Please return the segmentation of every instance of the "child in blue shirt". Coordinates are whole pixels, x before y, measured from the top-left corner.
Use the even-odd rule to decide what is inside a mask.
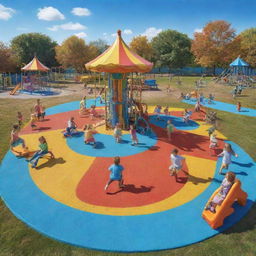
[[[109,181],[108,182],[105,187],[105,190],[107,190],[108,186],[114,181],[119,181],[119,188],[123,188],[124,187],[123,183],[122,172],[124,169],[122,165],[120,165],[120,157],[115,157],[114,160],[114,164],[113,164],[107,169],[111,172]]]

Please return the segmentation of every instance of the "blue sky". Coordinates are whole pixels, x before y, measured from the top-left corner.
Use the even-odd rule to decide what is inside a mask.
[[[174,29],[187,34],[191,37],[196,29],[201,29],[207,22],[222,19],[231,23],[238,33],[250,27],[256,26],[256,0],[214,0],[210,1],[206,0],[43,0],[0,0],[0,41],[9,42],[13,37],[22,33],[35,32],[43,33],[48,35],[54,40],[60,43],[66,38],[75,34],[83,38],[88,42],[100,38],[104,39],[110,43],[116,38],[113,35],[119,28],[123,30],[123,37],[128,42],[135,36],[143,34],[148,36],[149,39],[161,31],[169,28]]]

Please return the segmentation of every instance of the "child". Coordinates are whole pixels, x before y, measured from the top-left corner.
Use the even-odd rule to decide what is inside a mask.
[[[211,126],[213,127],[211,127],[205,131],[209,131],[208,132],[209,137],[213,134],[216,129],[214,128],[216,127]]]
[[[92,125],[85,125],[83,130],[85,131],[85,141],[83,141],[87,144],[93,143],[93,147],[96,147],[96,142],[93,136],[94,132],[95,133],[97,132],[93,130]]]
[[[44,136],[40,136],[42,137],[39,137],[39,150],[35,152],[35,153],[30,160],[27,161],[31,164],[32,164],[31,168],[36,168],[38,162],[41,157],[48,153],[52,154],[51,155],[51,158],[54,159],[54,156],[51,151],[48,151],[48,145]]]
[[[166,106],[165,110],[164,108],[164,113],[165,115],[169,115],[169,113],[168,106]]]
[[[23,120],[23,116],[21,112],[17,112],[17,118],[19,127],[23,126],[22,125]]]
[[[22,144],[23,149],[25,149],[26,148],[25,143],[23,139],[19,137],[19,125],[15,124],[14,126],[13,124],[13,128],[11,132],[11,136],[10,145],[12,151],[13,149],[13,148],[21,144]]]
[[[130,131],[132,143],[132,147],[133,146],[138,144],[138,139],[136,134],[136,130],[133,125],[130,125]]]
[[[212,155],[216,155],[215,150],[218,145],[217,146],[218,141],[217,140],[216,135],[214,132],[212,135],[211,133],[210,139],[210,143],[209,147],[212,154]]]
[[[186,108],[184,111],[183,117],[183,121],[186,123],[188,123],[189,120],[192,113],[190,112],[192,111],[188,111]]]
[[[45,107],[42,105],[40,105],[40,108],[41,120],[44,120],[45,116]]]
[[[238,156],[233,150],[230,144],[229,143],[225,143],[225,145],[222,153],[218,155],[218,157],[223,156],[222,163],[219,173],[220,174],[222,174],[222,170],[225,168],[226,169],[228,169],[230,162],[231,164],[231,158],[233,154],[235,157],[239,157]]]
[[[30,120],[30,125],[33,131],[34,130],[37,128],[36,122],[37,120],[37,115],[35,113],[31,113]]]
[[[120,127],[120,125],[121,124],[117,123],[114,129],[114,137],[117,143],[120,143],[122,139],[122,131]]]
[[[91,108],[90,112],[91,120],[94,120],[92,119],[97,117],[97,112],[95,108],[95,105],[92,105]]]
[[[161,106],[159,105],[157,105],[154,110],[154,114],[156,115],[157,120],[160,120]]]
[[[41,117],[41,106],[40,99],[37,99],[37,102],[34,106],[34,112],[36,116],[36,117],[39,121]]]
[[[209,210],[214,213],[216,212],[216,209],[217,205],[221,205],[235,181],[235,174],[232,172],[227,172],[223,181],[222,182],[221,186],[219,191],[210,202],[206,205],[205,210]]]
[[[174,148],[172,152],[170,157],[172,165],[171,163],[171,166],[169,167],[170,173],[171,171],[170,175],[173,176],[175,176],[176,182],[177,180],[177,174],[182,168],[182,161],[186,159],[185,158],[181,156],[178,155],[178,149]]]
[[[241,102],[237,102],[237,111],[240,112],[241,110]]]
[[[195,105],[195,107],[194,111],[196,112],[200,112],[201,109],[199,108],[201,107],[200,100],[198,100]]]
[[[122,165],[120,165],[120,159],[119,157],[115,157],[114,160],[114,164],[113,164],[107,169],[111,172],[109,181],[108,182],[105,187],[105,190],[107,190],[108,186],[114,181],[118,181],[119,183],[119,188],[123,188],[124,187],[123,183],[122,172],[124,169]]]
[[[166,127],[168,139],[170,142],[171,138],[171,134],[173,131],[174,127],[171,123],[171,122],[170,118],[167,122],[167,127]]]

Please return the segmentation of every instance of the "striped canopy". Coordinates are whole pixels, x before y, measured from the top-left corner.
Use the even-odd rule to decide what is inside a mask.
[[[119,29],[117,33],[117,38],[113,45],[109,47],[106,51],[99,56],[93,60],[85,64],[86,69],[96,72],[122,73],[137,72],[148,72],[153,68],[153,63],[150,62],[144,59],[130,50],[130,49],[123,40],[121,36],[121,32]]]
[[[38,57],[34,57],[27,65],[22,68],[21,69],[21,70],[26,71],[42,71],[46,72],[49,71],[49,68],[42,64],[37,58]]]

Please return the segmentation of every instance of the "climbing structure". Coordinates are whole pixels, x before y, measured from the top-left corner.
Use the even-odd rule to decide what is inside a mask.
[[[133,94],[128,92],[131,90],[131,86],[128,86],[127,79],[127,74],[134,72],[149,72],[152,68],[153,64],[132,52],[123,40],[121,36],[121,32],[119,29],[117,33],[117,38],[113,45],[109,47],[106,51],[95,59],[85,65],[86,69],[91,71],[98,72],[105,72],[109,73],[108,80],[108,89],[106,95],[106,127],[114,127],[116,123],[120,123],[123,129],[128,128],[129,124],[129,116],[132,111],[128,111],[130,105],[133,104],[132,96]]]

